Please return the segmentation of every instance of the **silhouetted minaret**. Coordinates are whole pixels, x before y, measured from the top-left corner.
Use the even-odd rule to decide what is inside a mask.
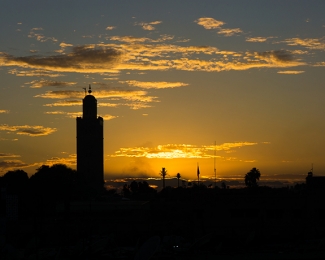
[[[83,113],[82,117],[77,117],[77,171],[85,176],[87,183],[93,188],[98,190],[103,189],[104,179],[103,145],[103,118],[97,116],[97,101],[93,95],[92,96],[91,86],[89,85],[88,95],[85,90],[85,96],[83,100]]]

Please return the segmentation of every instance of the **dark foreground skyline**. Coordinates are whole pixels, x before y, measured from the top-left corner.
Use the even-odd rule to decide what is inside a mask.
[[[325,255],[324,243],[325,235],[325,177],[315,177],[310,171],[305,183],[283,188],[273,188],[255,185],[239,189],[229,188],[225,185],[221,188],[209,188],[204,185],[193,183],[191,187],[183,188],[167,187],[159,192],[151,187],[146,181],[126,183],[121,194],[117,194],[115,190],[101,190],[95,189],[75,171],[63,165],[40,167],[30,179],[24,171],[9,172],[0,179],[1,192],[0,196],[1,244],[0,256],[4,258],[26,259],[35,257],[51,259],[56,257],[91,259],[151,259],[169,258],[180,259],[200,259],[204,258],[233,259],[322,259]]]

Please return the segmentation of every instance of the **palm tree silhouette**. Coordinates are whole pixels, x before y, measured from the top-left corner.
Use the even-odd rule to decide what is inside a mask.
[[[163,190],[165,187],[165,178],[167,174],[167,170],[164,168],[163,167],[161,171],[160,172],[161,177],[162,175],[163,183]]]
[[[246,172],[245,179],[245,185],[250,188],[252,187],[256,187],[258,186],[257,181],[258,179],[259,181],[260,175],[261,175],[259,170],[255,168],[252,168],[247,174]]]
[[[178,189],[179,187],[179,180],[181,177],[180,173],[177,173],[176,178],[177,176],[178,182]]]

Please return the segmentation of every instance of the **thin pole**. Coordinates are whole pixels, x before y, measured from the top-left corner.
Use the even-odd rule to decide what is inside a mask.
[[[216,142],[215,140],[214,151],[214,169],[215,181],[215,185],[214,185],[216,189]]]
[[[198,183],[198,187],[199,185],[199,177],[200,173],[199,168],[199,164],[197,162],[197,169]]]

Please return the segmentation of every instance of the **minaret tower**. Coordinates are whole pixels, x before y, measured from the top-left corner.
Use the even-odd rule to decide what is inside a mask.
[[[104,172],[103,149],[103,117],[97,117],[97,101],[92,94],[91,87],[89,84],[88,95],[85,88],[85,96],[83,100],[83,113],[82,117],[77,117],[77,172],[83,175],[91,188],[98,190],[102,190],[104,183]]]

